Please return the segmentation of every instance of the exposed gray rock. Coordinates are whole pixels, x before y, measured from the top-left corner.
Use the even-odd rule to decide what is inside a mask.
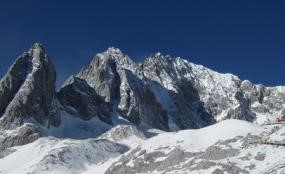
[[[258,153],[254,158],[255,160],[262,161],[264,160],[266,155],[263,153]]]
[[[263,138],[261,136],[249,134],[247,136],[243,138],[243,147],[247,147],[251,145],[262,144],[263,140]]]
[[[203,103],[200,99],[199,94],[196,88],[194,87],[192,82],[188,80],[184,79],[177,83],[177,93],[171,93],[171,95],[176,106],[176,110],[177,112],[176,114],[172,116],[174,122],[180,129],[195,128],[200,128],[215,123],[216,121],[213,116],[208,112],[207,111]]]
[[[193,171],[206,170],[214,167],[222,169],[216,169],[214,173],[224,173],[220,171],[225,171],[229,173],[241,173],[248,174],[249,172],[248,170],[240,168],[234,163],[226,160],[239,155],[239,149],[223,149],[217,146],[211,146],[204,152],[185,152],[184,150],[177,148],[173,150],[166,154],[159,150],[152,152],[148,152],[138,147],[112,164],[105,173],[108,174],[114,174],[112,173],[120,174],[122,173],[127,174],[144,173],[161,172],[165,173],[178,170],[179,171]],[[255,167],[253,166],[249,166],[249,169]],[[223,160],[228,162],[220,162]]]
[[[116,62],[112,59],[111,55],[105,54],[107,55],[102,55],[100,54],[91,61],[90,65],[87,65],[89,66],[83,68],[77,76],[78,77],[85,80],[92,88],[94,88],[98,95],[102,97],[106,102],[113,102],[114,97],[115,98],[117,99],[119,94],[118,92],[120,85],[120,78],[116,70]],[[120,53],[114,52],[114,56],[120,56]]]
[[[221,164],[223,168],[223,171],[227,172],[231,174],[249,174],[249,171],[245,169],[239,168],[241,167],[236,166],[236,164],[231,162],[226,163],[228,164]]]
[[[106,139],[111,140],[116,142],[121,140],[126,139],[132,136],[135,136],[142,139],[146,139],[145,135],[134,126],[130,125],[118,125],[107,132],[101,135],[98,139]]]
[[[207,125],[215,123],[214,116],[208,113],[205,107],[205,103],[202,102],[194,79],[188,76],[192,69],[190,64],[187,64],[180,59],[174,59],[169,56],[164,56],[159,53],[153,55],[146,59],[143,63],[143,72],[145,77],[150,81],[156,84],[152,89],[154,92],[159,102],[163,105],[164,109],[168,111],[169,123],[171,129],[175,129],[198,128],[203,127]]]
[[[245,155],[245,156],[238,158],[244,161],[249,161],[252,156],[249,152],[248,154]]]
[[[91,87],[95,89],[96,93],[113,106],[114,111],[136,124],[145,123],[152,127],[167,130],[175,130],[191,128],[200,128],[225,119],[240,119],[249,121],[253,121],[257,119],[257,115],[267,113],[278,115],[283,115],[285,97],[285,88],[281,87],[277,87],[269,88],[262,85],[255,85],[247,80],[243,81],[231,74],[221,74],[204,67],[200,65],[196,65],[180,58],[173,58],[158,53],[151,56],[141,63],[135,63],[118,49],[114,48],[109,48],[106,52],[96,55],[90,64],[81,71],[76,76],[85,80]]]
[[[194,153],[186,152],[178,148],[173,150],[167,154],[158,151],[156,152],[147,153],[145,150],[141,150],[140,148],[135,148],[132,152],[128,153],[128,155],[121,157],[117,162],[113,163],[109,169],[104,173],[109,174],[114,174],[112,173],[120,174],[149,173],[153,172],[154,171],[164,171],[164,172],[173,170],[173,167],[181,163],[186,161],[186,160],[199,154],[200,153]],[[163,159],[158,159],[161,158]]]
[[[160,103],[156,100],[155,96],[144,79],[142,78],[139,65],[137,65],[130,59],[118,50],[110,47],[105,53],[99,54],[92,60],[91,64],[82,70],[77,76],[77,77],[85,80],[91,87],[95,89],[96,93],[104,99],[107,102],[115,108],[118,113],[132,122],[136,124],[146,123],[152,127],[165,130],[169,130],[168,123],[167,112],[162,107]]]
[[[15,146],[24,145],[33,142],[39,138],[40,136],[39,131],[35,125],[31,124],[26,124],[18,128],[11,133],[8,134],[4,132],[1,132],[0,145],[0,151],[1,153],[9,151],[7,148]]]
[[[51,104],[51,106],[49,112],[49,120],[47,128],[51,128],[49,127],[52,126],[56,127],[60,126],[61,122],[61,105],[58,100],[57,98],[54,98]]]
[[[17,127],[23,124],[25,120],[27,120],[31,118],[35,120],[40,124],[45,125],[49,120],[49,112],[54,98],[55,86],[54,88],[56,76],[54,68],[43,48],[41,44],[35,44],[29,52],[25,53],[17,59],[3,79],[1,80],[0,87],[2,95],[0,95],[0,100],[5,101],[0,108],[3,112],[3,115],[0,121],[0,127],[3,129],[12,129]]]
[[[191,170],[201,170],[210,169],[208,168],[218,165],[214,162],[208,161],[200,161],[202,162],[198,162],[195,166],[196,167],[192,167]]]
[[[6,75],[1,79],[0,84],[0,114],[2,115],[5,111],[6,108],[12,100],[15,94],[19,89],[24,82],[27,76],[31,70],[32,64],[31,59],[29,55],[29,53],[24,53],[23,55],[19,56],[13,64],[9,69]]]
[[[5,157],[14,152],[16,151],[12,149],[2,149],[4,150],[0,150],[0,159],[4,158]],[[1,169],[0,172],[1,174]]]
[[[140,79],[131,72],[132,71],[120,69],[119,72],[121,80],[120,94],[120,102],[118,106],[118,112],[122,114],[126,118],[132,122],[136,124],[145,123],[152,127],[164,130],[169,130],[167,112],[163,109],[161,104],[157,100],[154,94],[144,80]]]
[[[1,114],[0,125],[1,136],[0,141],[0,150],[3,156],[10,151],[9,147],[27,144],[36,140],[41,136],[40,125],[49,128],[51,125],[55,127],[59,126],[61,121],[60,118],[59,105],[55,95],[55,85],[56,75],[54,67],[43,47],[41,44],[36,43],[29,51],[19,56],[15,62],[10,68],[7,73],[0,82],[0,110]]]
[[[216,146],[210,146],[210,147],[206,149],[205,153],[201,156],[201,158],[209,160],[219,160],[235,156],[238,154],[239,154],[239,149],[235,149],[231,148],[224,149],[220,147]]]
[[[256,165],[255,164],[251,164],[245,167],[250,170],[257,168],[256,167]]]
[[[224,174],[224,171],[220,169],[215,169],[213,173],[211,174]]]

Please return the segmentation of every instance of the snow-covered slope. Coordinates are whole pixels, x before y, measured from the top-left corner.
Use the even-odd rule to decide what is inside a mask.
[[[167,173],[195,173],[226,173],[255,173],[257,174],[270,171],[282,173],[285,169],[285,159],[284,128],[281,124],[279,127],[268,125],[258,126],[249,122],[237,120],[226,120],[214,125],[200,129],[188,130],[184,130],[176,132],[161,132],[152,138],[146,139],[142,132],[132,126],[128,126],[120,125],[110,130],[101,136],[95,139],[78,140],[72,139],[60,139],[52,137],[41,138],[34,142],[26,145],[13,147],[9,149],[11,154],[1,159],[0,160],[0,169],[3,174],[53,173],[59,174],[70,173],[83,173],[88,174],[92,173],[103,174],[121,174],[150,173],[154,174]]]
[[[109,162],[99,164],[89,169],[101,171],[106,174],[115,174],[151,173],[154,174],[167,173],[171,174],[178,173],[190,174],[196,173],[203,174],[218,173],[222,174],[226,173],[230,174],[235,173],[254,173],[258,174],[263,172],[265,173],[270,171],[283,173],[285,170],[285,161],[284,145],[280,145],[268,144],[265,139],[270,137],[275,128],[268,126],[257,126],[244,121],[234,120],[227,120],[208,127],[197,130],[185,130],[173,133],[163,133],[157,136],[144,141],[140,146]]]
[[[24,146],[15,147],[13,148],[14,152],[8,156],[0,160],[0,173],[11,174],[28,174],[49,173],[58,174],[69,173],[71,174],[80,173],[86,170],[89,165],[93,165],[106,160],[110,158],[115,157],[127,151],[128,149],[126,146],[111,142],[107,140],[100,140],[90,139],[84,140],[64,139],[60,139],[48,137],[46,138],[41,138],[34,142]]]
[[[165,173],[169,174],[180,173],[208,174],[213,173],[229,174],[238,173],[252,174],[269,173],[281,173],[285,171],[285,149],[284,142],[285,138],[281,135],[285,128],[281,125],[277,126],[266,125],[260,126],[245,121],[237,120],[226,120],[216,124],[200,129],[184,130],[176,132],[162,132],[152,138],[146,139],[142,132],[132,126],[117,126],[96,139],[77,140],[73,139],[60,139],[52,137],[41,138],[34,142],[26,145],[10,148],[13,153],[0,160],[0,166],[1,172],[7,174],[49,173],[58,174],[71,173],[75,174],[80,173],[89,174],[93,173],[100,174],[126,174],[147,173],[158,174]]]

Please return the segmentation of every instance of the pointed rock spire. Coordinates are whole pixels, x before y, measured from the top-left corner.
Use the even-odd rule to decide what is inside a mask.
[[[55,91],[55,85],[56,75],[54,67],[49,58],[42,45],[36,42],[29,51],[19,56],[15,62],[10,68],[7,73],[0,82],[0,111],[2,115],[0,120],[0,124],[1,128],[7,129],[11,129],[23,124],[26,121],[30,119],[34,120],[44,125],[49,118],[49,110],[51,106],[53,99]]]

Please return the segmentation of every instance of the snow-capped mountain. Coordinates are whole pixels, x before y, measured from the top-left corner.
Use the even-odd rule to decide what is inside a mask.
[[[139,124],[144,123],[152,127],[164,130],[172,130],[192,128],[200,128],[228,118],[240,119],[250,121],[255,121],[261,123],[267,120],[274,119],[272,116],[278,116],[285,111],[284,107],[285,97],[285,87],[266,87],[262,85],[255,85],[246,80],[242,81],[238,77],[231,74],[222,74],[211,70],[205,67],[191,63],[184,59],[180,58],[173,58],[158,53],[151,56],[141,63],[136,63],[118,49],[114,48],[109,48],[106,52],[96,55],[89,65],[76,75],[78,78],[83,79],[107,102],[111,104],[120,115],[134,123]]]
[[[56,71],[47,53],[41,44],[37,43],[28,51],[19,56],[0,82],[0,165],[0,173],[93,173],[166,173],[258,173],[259,169],[263,171],[281,171],[285,164],[280,163],[285,157],[282,153],[285,139],[282,125],[272,126],[263,124],[272,122],[278,117],[285,117],[285,87],[268,87],[261,85],[256,85],[247,80],[242,80],[231,74],[223,74],[216,72],[201,65],[197,65],[179,57],[175,58],[159,53],[154,54],[147,58],[143,62],[137,63],[118,49],[112,47],[94,57],[90,64],[77,73],[68,78],[59,90],[55,91]]]

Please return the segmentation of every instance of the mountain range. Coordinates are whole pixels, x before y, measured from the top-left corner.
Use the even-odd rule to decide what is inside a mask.
[[[0,173],[104,173],[108,174],[121,173],[236,173],[285,172],[285,152],[285,129],[282,124],[273,124],[277,118],[282,120],[285,115],[285,86],[269,87],[259,84],[254,84],[247,80],[241,80],[236,75],[219,73],[203,66],[194,64],[183,58],[156,53],[148,57],[142,62],[136,62],[117,48],[111,47],[104,52],[95,55],[91,62],[66,80],[57,91],[55,87],[56,77],[55,68],[42,44],[35,43],[32,48],[18,57],[0,82]]]

